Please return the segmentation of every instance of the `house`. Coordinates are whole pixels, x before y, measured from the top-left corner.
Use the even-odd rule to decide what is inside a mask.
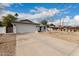
[[[39,28],[37,27],[39,24],[33,22],[27,19],[24,20],[16,21],[12,23],[10,27],[6,28],[4,27],[0,27],[0,33],[22,33],[33,32],[37,32]]]
[[[12,23],[13,27],[13,32],[16,33],[22,33],[33,32],[37,32],[38,30],[37,25],[40,25],[38,24],[33,22],[27,19],[19,21],[14,21],[16,22]]]
[[[40,24],[41,25],[37,25],[38,31],[38,32],[42,32],[47,31],[47,26]]]

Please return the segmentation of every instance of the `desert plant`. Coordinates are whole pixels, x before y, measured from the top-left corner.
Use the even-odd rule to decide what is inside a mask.
[[[3,20],[2,24],[7,27],[8,26],[10,26],[12,22],[14,22],[17,18],[14,16],[10,14],[6,15],[8,16],[3,16]]]
[[[42,20],[40,23],[43,25],[47,25],[48,22],[46,20]]]

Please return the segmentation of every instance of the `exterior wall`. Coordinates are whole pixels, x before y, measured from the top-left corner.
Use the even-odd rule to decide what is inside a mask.
[[[13,23],[13,33],[16,33],[16,27]]]
[[[0,27],[0,33],[6,33],[6,27]]]
[[[14,33],[23,33],[32,32],[36,32],[37,30],[37,29],[36,25],[28,24],[23,24],[15,23],[17,24],[13,27],[14,29],[13,28]]]

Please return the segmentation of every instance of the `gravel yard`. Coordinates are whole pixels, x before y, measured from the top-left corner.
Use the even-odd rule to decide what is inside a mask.
[[[0,56],[14,56],[16,53],[16,35],[14,34],[0,34]]]

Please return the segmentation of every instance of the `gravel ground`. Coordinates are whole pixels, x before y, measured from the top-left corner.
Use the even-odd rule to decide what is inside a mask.
[[[14,56],[16,53],[16,35],[14,34],[0,34],[0,56]]]
[[[79,32],[65,32],[61,31],[63,32],[56,31],[52,31],[54,32],[49,32],[45,33],[45,32],[41,34],[46,35],[47,35],[52,37],[64,40],[76,43],[79,43]]]

